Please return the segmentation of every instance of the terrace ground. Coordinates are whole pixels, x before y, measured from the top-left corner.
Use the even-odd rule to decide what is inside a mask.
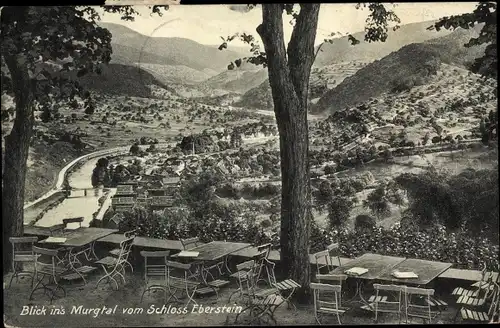
[[[83,287],[66,287],[67,296],[56,299],[50,305],[48,296],[39,291],[35,293],[33,301],[29,301],[30,286],[28,278],[20,279],[19,283],[13,282],[11,288],[4,290],[4,318],[6,325],[11,325],[15,327],[96,327],[141,326],[212,326],[233,325],[236,314],[199,313],[193,303],[187,305],[187,314],[148,314],[147,311],[152,308],[161,308],[164,304],[163,292],[146,293],[142,303],[140,298],[144,288],[142,272],[127,273],[127,284],[121,285],[118,291],[113,290],[107,283],[103,283],[96,289],[96,281],[103,273],[99,270],[91,276],[88,283]],[[297,305],[297,311],[290,309],[285,305],[280,306],[276,312],[275,317],[279,325],[316,325],[312,304]],[[219,293],[219,298],[212,296],[196,299],[199,305],[205,307],[232,307],[244,304],[237,294],[233,295],[229,303],[229,296],[237,289],[234,283],[227,288],[223,288]],[[351,308],[342,317],[342,324],[355,325],[374,324],[373,313],[359,309],[359,305],[344,305]],[[88,309],[107,307],[112,308],[116,307],[116,312],[112,314],[104,314],[93,316],[94,312],[87,314],[71,314],[72,307],[80,307]],[[434,323],[452,323],[457,309],[452,305],[435,319]],[[35,306],[47,308],[47,315],[21,315],[24,306]],[[398,324],[399,320],[396,315],[388,314],[381,314],[377,324]],[[326,316],[321,319],[323,324],[337,324],[336,316]],[[249,325],[247,311],[239,317],[238,324]],[[124,314],[123,310],[141,308],[143,313]],[[65,308],[65,314],[50,315],[51,309],[61,309]],[[186,300],[181,298],[181,303],[169,303],[173,307],[184,307]],[[409,323],[421,323],[421,319],[415,319]],[[6,276],[3,281],[8,283],[10,277]]]

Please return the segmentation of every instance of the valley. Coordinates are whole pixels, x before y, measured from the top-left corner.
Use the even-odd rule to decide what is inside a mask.
[[[204,177],[215,190],[214,203],[236,208],[239,215],[261,227],[271,236],[279,232],[279,195],[281,186],[278,133],[273,110],[273,102],[266,69],[246,62],[231,71],[226,68],[230,62],[245,55],[241,49],[223,51],[185,39],[148,37],[118,25],[105,23],[105,27],[112,33],[113,59],[100,76],[90,74],[77,80],[89,91],[93,110],[89,111],[83,99],[51,110],[51,119],[44,119],[44,110],[36,111],[37,120],[27,176],[26,201],[32,201],[50,189],[58,171],[66,163],[83,154],[116,147],[132,147],[130,156],[110,157],[105,174],[108,178],[98,182],[108,188],[125,183],[138,184],[137,199],[147,197],[147,189],[162,188],[161,179],[177,178],[186,183],[194,183]],[[457,174],[472,168],[494,169],[496,162],[496,150],[482,141],[481,123],[496,110],[496,80],[484,78],[468,70],[467,65],[485,47],[463,50],[459,46],[476,31],[422,32],[431,22],[406,25],[392,34],[393,40],[381,45],[363,43],[351,47],[343,37],[321,47],[311,73],[309,96],[310,107],[309,126],[311,176],[314,208],[313,215],[318,226],[326,229],[337,210],[321,204],[322,188],[355,183],[340,201],[351,200],[344,225],[352,230],[359,215],[376,215],[366,201],[369,194],[406,173],[418,174],[433,169]],[[384,218],[377,219],[377,225],[387,228],[399,223],[409,205],[406,197],[398,204],[390,203]],[[174,207],[160,208],[166,212],[186,207],[186,191],[180,188],[173,197]],[[1,107],[13,107],[12,98],[4,94]],[[86,172],[75,170],[79,177],[88,175],[89,183],[93,174],[87,166]],[[143,145],[143,150],[133,150],[134,145]],[[143,183],[142,177],[151,177],[151,182]],[[105,219],[109,220],[115,213],[112,209]],[[9,118],[2,123],[8,131]],[[120,176],[115,176],[117,166],[121,171]]]

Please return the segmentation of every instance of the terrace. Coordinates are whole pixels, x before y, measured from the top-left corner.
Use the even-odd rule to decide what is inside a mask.
[[[69,274],[65,279],[56,279],[65,292],[60,289],[53,294],[48,281],[42,292],[37,290],[30,301],[31,278],[22,276],[13,280],[9,289],[10,276],[4,277],[4,308],[6,324],[18,326],[163,326],[167,325],[188,326],[233,324],[238,316],[238,324],[250,325],[256,323],[257,314],[262,314],[260,322],[282,325],[317,325],[312,297],[310,304],[286,304],[285,300],[298,284],[284,276],[280,276],[279,251],[271,250],[269,245],[254,246],[249,244],[220,241],[201,243],[195,237],[184,240],[167,240],[135,236],[133,232],[122,234],[112,229],[88,228],[56,231],[39,227],[25,227],[25,235],[37,236],[35,251],[40,252],[36,247],[58,249],[59,266],[72,269],[81,275]],[[465,322],[460,311],[464,307],[471,313],[473,321],[485,321],[482,312],[487,313],[492,303],[498,317],[498,272],[454,269],[450,263],[367,254],[351,259],[337,257],[334,246],[310,256],[313,288],[325,287],[329,289],[325,295],[332,303],[338,296],[343,302],[328,311],[332,314],[319,317],[321,324],[363,324],[387,324],[432,322],[437,323]],[[434,306],[428,306],[432,313],[431,319],[407,316],[412,311],[407,305],[412,293],[434,291],[428,299]],[[389,305],[389,299],[395,290],[383,297],[381,283],[398,289],[402,300],[399,308]],[[475,299],[481,299],[481,305],[468,304],[459,294],[459,287],[477,291]],[[41,252],[38,264],[31,262],[25,263],[24,270],[32,273],[36,264],[39,274],[44,272],[39,267],[42,258],[50,252]],[[239,291],[250,292],[254,316],[249,316],[247,311],[237,314],[248,306],[248,298],[240,295]],[[395,271],[416,273],[418,278],[397,278],[390,273]],[[179,281],[183,282],[180,287],[188,286],[188,294],[177,293],[167,287],[179,288]],[[369,272],[356,276],[347,271],[354,268],[366,268]],[[164,290],[144,291],[151,281]],[[159,276],[151,273],[157,272],[159,265],[169,269]],[[247,278],[254,277],[252,284],[246,285],[241,278],[242,274]],[[34,315],[36,309],[45,309],[50,315]],[[256,295],[266,290],[272,292],[261,298]],[[105,263],[110,256],[114,253],[114,262]],[[102,279],[107,273],[112,278],[107,282]],[[332,280],[340,277],[339,288]],[[183,269],[190,273],[182,278]],[[31,315],[20,315],[31,309]],[[181,309],[181,313],[173,313],[174,309]],[[427,308],[425,302],[417,306]],[[378,308],[376,321],[374,307]]]

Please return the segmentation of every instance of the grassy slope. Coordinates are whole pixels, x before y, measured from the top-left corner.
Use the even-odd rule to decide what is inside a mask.
[[[407,78],[425,79],[427,77],[426,70],[426,65],[434,60],[440,63],[453,64],[461,67],[467,62],[478,56],[484,51],[484,47],[464,48],[464,43],[478,33],[474,30],[467,31],[457,30],[449,35],[423,43],[415,43],[408,45],[393,53],[362,68],[349,78],[347,78],[335,88],[329,91],[321,98],[313,109],[314,112],[332,112],[361,103],[389,91],[398,83]]]

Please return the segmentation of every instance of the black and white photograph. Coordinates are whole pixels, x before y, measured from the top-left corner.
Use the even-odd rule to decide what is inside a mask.
[[[181,0],[107,0],[102,5],[26,6],[0,6],[3,272],[4,327],[123,327],[384,325],[431,324],[500,324],[497,62],[497,2],[326,3],[188,4]]]

